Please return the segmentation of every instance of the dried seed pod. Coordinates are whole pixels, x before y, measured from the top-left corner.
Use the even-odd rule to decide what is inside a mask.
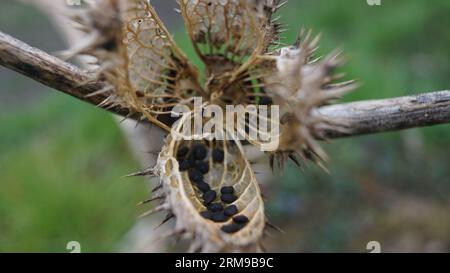
[[[283,162],[290,158],[296,161],[296,155],[320,164],[320,160],[326,160],[326,155],[315,139],[325,139],[327,136],[320,134],[327,129],[339,130],[345,132],[345,121],[330,121],[313,114],[320,107],[330,103],[356,88],[355,81],[350,81],[339,83],[334,83],[340,77],[332,75],[336,68],[342,65],[343,61],[338,50],[321,60],[313,58],[318,45],[319,36],[313,38],[311,32],[301,31],[298,41],[293,46],[280,49],[274,57],[274,61],[267,63],[266,69],[273,71],[263,79],[266,86],[265,91],[274,98],[274,103],[280,106],[282,111],[280,144],[276,152],[271,153],[271,157],[278,160],[280,167],[283,167]]]
[[[196,49],[200,56],[205,58],[208,55],[212,55],[214,50],[225,49],[225,55],[232,54],[241,58],[252,53],[258,47],[262,40],[265,47],[277,39],[278,27],[276,23],[271,21],[271,16],[279,6],[279,1],[273,0],[179,0],[180,10],[185,22],[185,25]],[[209,52],[202,52],[198,44],[205,44],[209,46]]]
[[[326,120],[312,113],[319,107],[330,102],[356,87],[353,82],[335,83],[336,78],[331,72],[343,62],[335,52],[322,60],[314,60],[313,56],[318,44],[318,38],[312,39],[310,33],[303,33],[294,46],[278,50],[270,46],[277,45],[280,25],[272,20],[273,13],[281,5],[278,0],[179,0],[180,9],[195,50],[205,65],[205,82],[200,81],[200,74],[175,43],[148,0],[96,0],[86,13],[76,19],[88,34],[87,38],[67,52],[66,57],[82,54],[94,56],[98,61],[99,69],[92,75],[92,80],[100,80],[108,83],[104,89],[93,92],[90,96],[102,95],[101,106],[126,108],[140,120],[147,120],[170,132],[181,134],[177,126],[171,127],[179,118],[170,116],[174,106],[181,103],[193,110],[192,97],[201,96],[209,104],[215,104],[225,109],[226,104],[243,105],[280,105],[281,119],[270,116],[265,118],[281,126],[280,145],[275,151],[269,153],[271,165],[277,160],[280,166],[289,158],[299,165],[297,155],[319,163],[327,156],[316,142],[316,138],[326,138],[321,133],[328,129],[345,131],[345,123]],[[219,252],[258,251],[265,223],[264,205],[254,173],[243,151],[242,144],[263,145],[258,141],[248,139],[241,141],[195,140],[176,140],[170,135],[158,158],[158,163],[154,170],[141,172],[137,175],[158,175],[161,181],[154,191],[158,197],[166,200],[148,213],[166,210],[176,218],[175,233],[185,233],[193,239],[191,251]],[[213,213],[206,207],[216,200],[219,190],[224,203],[234,203],[224,210]],[[242,134],[246,135],[258,129],[246,119]],[[231,216],[235,216],[232,224],[223,225]]]
[[[220,223],[228,220],[231,215],[218,212],[212,214],[204,204],[203,195],[196,193],[195,187],[191,182],[188,174],[179,172],[177,162],[174,158],[179,147],[186,145],[185,141],[180,142],[174,141],[169,140],[158,158],[158,171],[163,180],[163,190],[167,196],[166,203],[176,218],[175,230],[184,232],[193,239],[193,246],[195,250],[209,252],[260,251],[259,245],[263,232],[266,220],[264,213],[264,206],[259,187],[255,179],[254,173],[244,155],[240,143],[230,145],[225,142],[220,143],[225,153],[225,158],[222,164],[211,164],[210,172],[205,177],[210,183],[211,188],[218,191],[225,186],[233,186],[237,197],[236,204],[243,208],[242,213],[249,216],[249,222],[247,226],[234,233],[226,233],[222,231]]]
[[[197,90],[201,89],[198,78],[199,73],[176,44],[149,2],[144,0],[99,0],[90,2],[90,6],[74,19],[81,25],[81,29],[88,33],[85,40],[81,41],[63,54],[67,59],[78,54],[91,55],[97,59],[99,68],[92,77],[92,81],[106,80],[110,85],[89,95],[92,96],[106,94],[108,98],[99,104],[104,107],[111,107],[120,106],[129,109],[130,115],[138,114],[155,124],[169,131],[169,126],[158,119],[163,115],[170,114],[171,107],[189,96],[187,90]],[[173,103],[168,103],[168,98]]]

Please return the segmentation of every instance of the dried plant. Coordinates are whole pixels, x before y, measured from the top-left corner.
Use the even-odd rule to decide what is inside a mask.
[[[150,3],[146,1],[132,0],[98,0],[91,3],[90,7],[75,18],[87,35],[85,39],[64,54],[67,59],[80,54],[95,56],[99,68],[93,73],[92,80],[106,80],[110,85],[90,95],[109,94],[102,106],[127,108],[130,115],[139,115],[142,120],[147,120],[170,132],[174,121],[170,114],[174,106],[181,103],[193,110],[193,97],[200,96],[208,104],[214,104],[223,107],[227,105],[279,105],[281,110],[281,124],[280,145],[276,151],[268,152],[273,167],[275,161],[282,167],[288,158],[299,164],[301,158],[321,164],[327,157],[315,140],[326,137],[319,133],[328,128],[345,131],[345,124],[339,124],[312,114],[318,107],[328,104],[355,88],[354,81],[335,83],[341,76],[333,72],[344,62],[337,51],[322,59],[314,57],[320,39],[309,32],[301,31],[298,39],[292,46],[285,46],[279,41],[283,26],[272,16],[283,4],[276,0],[179,0],[179,11],[183,17],[187,32],[198,55],[205,65],[205,71],[199,71],[177,45]],[[175,140],[170,133],[159,155],[157,165],[136,175],[154,175],[159,177],[160,183],[149,200],[143,202],[160,201],[159,205],[147,213],[168,211],[167,220],[175,217],[174,235],[187,237],[192,240],[191,251],[222,252],[262,251],[261,241],[266,224],[263,199],[251,165],[244,151],[244,145],[261,145],[256,141],[182,140]]]

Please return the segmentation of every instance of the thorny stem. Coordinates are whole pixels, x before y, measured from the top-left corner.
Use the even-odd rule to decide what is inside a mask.
[[[343,121],[348,125],[348,132],[333,130],[323,131],[328,138],[337,138],[400,130],[404,129],[450,123],[450,91],[446,91],[434,92],[411,96],[379,100],[363,101],[322,107],[316,111],[316,115],[325,116],[328,120]],[[73,65],[63,61],[6,34],[0,32],[0,65],[16,71],[45,85],[89,103],[97,105],[106,99],[107,94],[101,93],[94,96],[86,96],[107,86],[104,82],[90,83],[79,85],[89,79],[88,74]],[[129,111],[118,106],[107,110],[123,117],[129,115]],[[129,118],[138,118],[138,116],[132,116]]]

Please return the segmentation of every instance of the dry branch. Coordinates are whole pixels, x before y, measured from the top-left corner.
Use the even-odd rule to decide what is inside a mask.
[[[356,102],[323,107],[318,110],[316,114],[323,115],[332,120],[345,120],[349,126],[350,132],[345,134],[337,131],[330,131],[326,134],[331,138],[344,137],[383,132],[400,130],[404,129],[450,123],[450,91],[441,91],[412,96],[388,99]],[[106,84],[101,82],[79,85],[88,78],[88,74],[75,66],[63,61],[6,34],[0,32],[0,64],[50,87],[92,104],[97,105],[106,98],[102,95],[86,98],[86,95],[102,88]],[[127,109],[116,108],[107,109],[116,114],[124,116],[128,114]]]

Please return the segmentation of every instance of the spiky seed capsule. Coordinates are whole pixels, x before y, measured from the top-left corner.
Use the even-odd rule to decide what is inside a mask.
[[[207,81],[202,82],[199,71],[188,59],[174,41],[148,0],[126,0],[123,8],[120,0],[96,0],[87,17],[80,20],[89,34],[88,39],[72,50],[69,55],[80,53],[92,55],[98,59],[99,69],[92,81],[107,81],[111,85],[90,95],[102,94],[108,96],[99,106],[125,108],[142,119],[146,119],[169,132],[174,121],[178,119],[170,116],[173,106],[181,103],[192,109],[192,96],[201,96],[209,103],[223,106],[229,104],[242,104],[279,105],[282,114],[281,121],[280,145],[277,151],[269,153],[272,163],[276,159],[281,167],[286,158],[293,158],[297,155],[318,162],[326,156],[314,138],[324,138],[323,131],[327,129],[344,130],[342,124],[322,119],[313,114],[318,107],[329,103],[355,87],[352,83],[333,84],[336,79],[331,72],[341,64],[337,54],[332,54],[320,61],[312,61],[318,40],[304,33],[294,46],[278,50],[280,25],[273,21],[272,15],[281,4],[279,0],[179,0],[180,9],[195,50],[204,64]],[[253,170],[242,149],[243,144],[261,145],[248,141],[208,142],[174,141],[169,135],[155,168],[163,183],[157,190],[168,199],[159,209],[168,209],[176,218],[175,231],[184,232],[193,239],[192,251],[258,251],[265,223],[264,204]],[[246,218],[235,218],[241,221],[247,220],[247,228],[238,230],[236,225],[226,228],[202,218],[213,218],[211,213],[205,209],[197,184],[203,182],[203,173],[195,169],[196,161],[205,159],[208,155],[204,143],[214,147],[210,169],[205,175],[215,190],[229,184],[235,188],[237,195],[231,195],[228,201],[235,199]],[[228,209],[232,215],[238,214],[237,207],[229,206],[224,212]],[[174,169],[174,159],[179,161],[180,169]],[[235,232],[230,236],[223,229]],[[250,129],[249,124],[245,124],[246,133]],[[188,171],[188,178],[181,172]]]

